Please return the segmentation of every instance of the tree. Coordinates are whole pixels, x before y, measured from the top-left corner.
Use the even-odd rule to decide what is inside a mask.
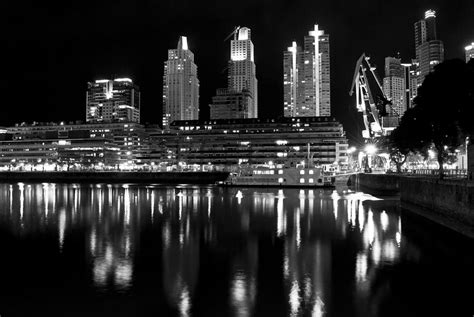
[[[429,149],[432,145],[436,150],[440,179],[444,176],[443,164],[449,153],[454,151],[463,141],[467,135],[473,132],[472,114],[474,113],[474,61],[467,64],[460,60],[448,60],[436,66],[433,72],[427,75],[422,85],[418,90],[418,94],[414,101],[415,107],[407,110],[401,120],[399,127],[393,131],[390,140],[401,153],[405,154],[410,151],[422,153],[426,158]]]

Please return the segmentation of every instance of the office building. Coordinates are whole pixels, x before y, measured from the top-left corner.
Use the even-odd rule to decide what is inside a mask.
[[[425,11],[425,18],[415,23],[415,39],[416,59],[418,63],[417,76],[417,85],[420,86],[423,82],[426,75],[433,71],[435,66],[444,61],[444,45],[442,41],[437,39],[436,20],[436,12],[432,10]]]
[[[11,168],[23,170],[42,170],[50,168],[57,170],[110,169],[128,169],[137,164],[147,162],[148,136],[143,126],[136,123],[38,123],[29,124],[18,124],[12,127],[7,127],[0,135],[0,168]]]
[[[389,128],[398,126],[400,118],[402,117],[407,108],[406,95],[406,91],[405,70],[401,63],[400,58],[390,57],[385,57],[385,75],[383,79],[383,89],[387,98],[391,100],[392,105],[388,107],[386,116],[382,117],[382,124],[384,128]]]
[[[157,161],[176,166],[212,166],[218,169],[234,169],[240,165],[283,164],[293,165],[308,160],[315,165],[330,165],[337,164],[341,166],[347,166],[347,141],[342,125],[331,117],[315,117],[293,118],[286,117],[278,119],[236,119],[201,121],[175,121],[171,126],[170,130],[150,134],[151,157]]]
[[[239,93],[245,90],[250,92],[252,100],[249,108],[250,118],[258,118],[258,81],[256,77],[256,68],[254,58],[254,46],[251,40],[251,29],[244,27],[237,29],[234,33],[234,37],[231,41],[230,60],[228,64],[228,91]]]
[[[188,46],[187,37],[181,36],[179,39],[177,48],[168,50],[168,60],[164,62],[163,89],[163,116],[162,120],[163,128],[168,128],[171,122],[178,120],[197,120],[199,116],[199,82],[197,72],[197,67],[194,61],[194,55]]]
[[[295,41],[284,53],[283,58],[284,110],[284,116],[289,117],[326,116],[331,116],[330,75],[330,48],[329,35],[324,33],[324,31],[319,29],[318,25],[315,25],[308,35],[304,37],[304,45],[302,49]]]
[[[210,109],[210,120],[219,119],[241,119],[252,118],[251,108],[253,100],[250,92],[244,89],[240,92],[230,91],[227,89],[218,89],[215,96],[212,99],[212,104],[209,105]]]
[[[418,89],[416,72],[417,70],[417,62],[414,58],[411,63],[401,63],[404,69],[405,85],[406,92],[405,93],[406,109],[414,107],[414,99],[417,95],[417,89]]]
[[[469,60],[473,58],[474,58],[474,42],[467,46],[465,47],[466,61],[467,62],[471,61]]]
[[[139,123],[140,119],[140,94],[139,87],[133,83],[131,79],[127,78],[119,78],[112,80],[104,79],[88,83],[88,89],[86,95],[86,121],[91,123],[108,122],[132,122]]]

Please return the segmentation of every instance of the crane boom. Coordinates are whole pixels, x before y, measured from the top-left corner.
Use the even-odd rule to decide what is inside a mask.
[[[387,132],[382,125],[381,118],[387,115],[386,106],[393,104],[385,95],[382,85],[375,72],[375,68],[370,65],[369,58],[364,53],[357,61],[351,86],[350,95],[356,94],[356,104],[357,110],[363,114],[365,129],[362,133],[363,138],[368,139],[376,138],[387,134]]]

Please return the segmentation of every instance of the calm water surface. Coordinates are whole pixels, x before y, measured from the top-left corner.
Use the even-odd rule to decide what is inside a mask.
[[[0,316],[337,316],[472,316],[474,312],[474,245],[402,210],[396,199],[379,199],[363,193],[344,190],[242,189],[208,187],[168,187],[128,185],[30,184],[0,184]]]

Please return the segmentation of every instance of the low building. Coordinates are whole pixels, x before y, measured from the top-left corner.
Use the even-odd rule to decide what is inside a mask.
[[[200,121],[174,121],[169,131],[162,131],[150,134],[151,157],[152,161],[170,166],[181,166],[205,169],[209,166],[220,169],[231,169],[240,165],[304,164],[321,165],[325,166],[336,165],[345,168],[347,164],[347,149],[348,145],[342,125],[331,117],[306,117],[296,118],[287,117],[278,119],[235,119]]]
[[[0,167],[4,168],[24,169],[28,170],[44,168],[45,164],[52,166],[56,169],[84,168],[117,169],[121,168],[126,169],[136,164],[146,160],[148,148],[147,143],[148,137],[143,126],[136,123],[107,123],[95,124],[71,123],[67,124],[61,123],[34,123],[32,124],[18,124],[13,127],[6,127],[0,137]]]

